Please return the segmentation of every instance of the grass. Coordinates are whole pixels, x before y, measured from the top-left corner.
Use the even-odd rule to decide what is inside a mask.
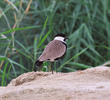
[[[109,61],[110,57],[110,1],[108,0],[52,0],[17,0],[19,1],[13,0],[1,0],[0,3],[0,85],[3,86],[7,85],[10,81],[11,80],[21,74],[27,72],[32,71],[34,67],[34,64],[36,60],[42,52],[48,42],[52,40],[56,34],[61,32],[62,33],[66,34],[69,39],[67,41],[68,49],[67,47],[67,52],[63,59],[60,60],[54,63],[55,69],[56,70],[60,72],[69,72],[88,68],[102,64],[105,62]],[[45,66],[49,66],[49,62],[45,62],[42,70],[44,71],[48,71],[49,69]]]

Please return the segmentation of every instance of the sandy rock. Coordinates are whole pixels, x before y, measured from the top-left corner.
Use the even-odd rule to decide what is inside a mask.
[[[15,79],[13,79],[7,87],[0,87],[0,100],[110,100],[110,68],[108,67],[102,67],[101,66],[94,68],[90,68],[86,70],[82,71],[73,72],[69,73],[57,73],[51,74],[51,72],[33,72],[25,73],[21,75]]]

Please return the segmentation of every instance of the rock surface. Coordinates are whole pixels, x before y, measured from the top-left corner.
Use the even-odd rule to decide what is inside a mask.
[[[102,67],[90,68],[86,70],[68,73],[56,73],[54,72],[53,76],[51,73],[47,72],[33,72],[25,73],[21,75],[15,79],[13,79],[7,87],[0,87],[0,100],[110,100],[110,68],[101,66]]]

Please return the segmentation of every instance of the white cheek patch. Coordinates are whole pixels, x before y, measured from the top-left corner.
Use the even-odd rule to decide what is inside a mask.
[[[55,37],[54,40],[58,40],[64,42],[64,37],[57,36],[59,37]]]

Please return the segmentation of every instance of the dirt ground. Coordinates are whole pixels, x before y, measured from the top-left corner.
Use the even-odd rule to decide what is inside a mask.
[[[15,79],[13,79],[7,87],[0,87],[0,100],[110,100],[110,68],[108,67],[99,66],[99,67],[94,68],[90,68],[86,70],[82,71],[73,72],[69,73],[56,73],[54,72],[53,76],[51,73],[47,72],[33,72],[25,73],[21,75]]]

